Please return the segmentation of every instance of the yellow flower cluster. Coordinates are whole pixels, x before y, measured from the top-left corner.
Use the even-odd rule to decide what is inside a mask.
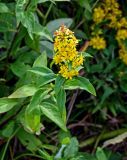
[[[100,50],[105,48],[106,46],[106,42],[103,37],[97,36],[93,37],[92,37],[90,41],[90,44],[89,45],[93,47],[95,49]]]
[[[94,38],[93,36],[90,41],[90,45],[94,48],[98,50],[103,49],[106,47],[106,42],[102,36],[102,31],[100,27],[98,30],[97,31],[96,27],[99,23],[101,28],[101,26],[106,25],[109,29],[113,29],[116,30],[116,39],[118,43],[120,49],[119,52],[119,56],[126,65],[127,63],[127,50],[125,46],[124,45],[124,41],[127,40],[127,19],[124,17],[122,17],[122,11],[120,10],[120,6],[117,0],[103,0],[105,1],[101,2],[99,6],[94,9],[93,14],[93,19],[94,23],[92,27],[92,37],[94,34]],[[100,22],[105,22],[104,21],[108,23],[102,23]]]
[[[95,23],[99,23],[102,22],[105,17],[105,13],[103,9],[100,7],[94,9],[93,20]]]
[[[96,24],[100,23],[104,20],[108,20],[110,21],[109,26],[111,27],[115,27],[117,20],[117,18],[121,17],[122,13],[120,9],[119,10],[119,5],[117,1],[115,0],[105,0],[100,6],[94,9],[93,16],[93,20],[95,23]]]
[[[83,56],[80,54],[78,52],[76,48],[78,41],[74,35],[74,33],[65,26],[63,24],[54,34],[55,37],[54,42],[54,50],[55,54],[53,58],[55,64],[58,64],[60,68],[59,74],[65,78],[68,79],[72,79],[73,76],[77,76],[78,74],[78,67],[80,67],[83,63]]]
[[[119,56],[121,60],[122,58],[122,60],[127,66],[127,51],[125,47],[123,46],[121,46],[121,49],[119,51]]]
[[[121,41],[127,39],[127,29],[119,29],[117,32],[116,38],[119,43],[121,43]]]

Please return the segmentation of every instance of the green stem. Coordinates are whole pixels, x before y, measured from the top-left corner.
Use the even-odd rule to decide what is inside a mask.
[[[13,159],[16,160],[17,160],[23,157],[30,156],[30,157],[34,157],[42,159],[44,157],[33,154],[25,153],[21,155],[20,155]]]
[[[43,19],[45,19],[45,15],[37,8],[37,12],[39,16]]]
[[[46,21],[47,18],[52,8],[53,4],[52,2],[49,7],[47,12],[46,13],[44,17],[43,25],[45,25]]]
[[[4,149],[1,159],[2,160],[4,160],[5,155],[8,147],[9,143],[11,140],[13,138],[20,128],[19,126],[12,135],[12,137],[11,135],[7,142]]]
[[[110,131],[105,133],[101,136],[100,141],[103,140],[107,139],[112,138],[127,131],[127,128],[123,128],[123,129],[116,130],[114,131]],[[98,136],[93,136],[95,137],[92,137],[82,142],[81,142],[79,146],[81,147],[79,148],[87,147],[85,146],[91,145],[95,142]]]

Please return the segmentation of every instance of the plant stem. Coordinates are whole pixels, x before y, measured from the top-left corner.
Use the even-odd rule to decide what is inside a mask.
[[[46,21],[47,18],[52,8],[53,4],[52,2],[49,7],[47,12],[46,13],[44,17],[43,25],[45,25]]]
[[[43,19],[45,19],[45,15],[37,8],[37,12],[39,16]]]
[[[13,138],[20,128],[19,126],[12,135],[12,137],[11,135],[7,142],[4,149],[1,159],[2,160],[4,160],[5,155],[8,147],[9,143],[11,140]]]
[[[105,133],[101,136],[100,141],[103,140],[107,139],[112,138],[127,131],[127,128],[121,128],[123,129],[119,129],[114,131],[109,131]],[[95,137],[92,137],[82,142],[81,142],[79,146],[81,147],[79,148],[87,147],[85,146],[91,145],[95,142],[98,136],[93,136]]]
[[[20,155],[13,159],[16,160],[17,160],[23,157],[29,156],[38,158],[42,159],[43,157],[38,155],[26,153],[25,153],[21,155]]]

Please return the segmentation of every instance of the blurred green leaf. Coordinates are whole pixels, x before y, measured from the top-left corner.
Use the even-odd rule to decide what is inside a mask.
[[[43,66],[47,67],[47,55],[45,51],[35,60],[35,61],[33,65],[33,67],[43,67]]]
[[[49,22],[48,22],[46,26],[49,32],[53,34],[62,24],[67,25],[65,26],[70,27],[73,22],[73,19],[69,18],[59,18],[61,19],[56,19]]]
[[[29,150],[33,152],[33,151],[37,151],[38,149],[42,147],[42,144],[40,140],[35,136],[29,133],[28,133],[22,129],[20,129],[16,135],[17,138],[19,139],[23,146],[24,146]]]
[[[6,125],[4,129],[2,129],[2,134],[4,137],[9,138],[11,135],[12,137],[13,132],[14,134],[15,126],[15,122],[13,121],[9,121],[7,125]]]
[[[16,99],[2,98],[0,98],[0,113],[3,113],[8,111],[14,107],[18,102]]]
[[[71,138],[70,144],[65,148],[64,152],[64,156],[66,159],[74,157],[76,155],[78,151],[79,145],[77,139],[74,137],[75,138]]]
[[[9,12],[9,9],[5,3],[1,3],[0,1],[0,13],[5,13]]]
[[[91,12],[92,10],[90,5],[90,1],[88,0],[78,0],[78,4],[79,3],[81,7],[83,7],[87,10]]]
[[[104,160],[108,160],[102,148],[98,147],[96,153],[97,160],[101,160],[99,159]]]

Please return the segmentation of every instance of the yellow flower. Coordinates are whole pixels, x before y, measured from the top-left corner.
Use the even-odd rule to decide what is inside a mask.
[[[119,51],[119,56],[122,61],[127,65],[127,51],[125,47],[122,47]]]
[[[91,45],[94,49],[101,50],[105,48],[106,48],[106,42],[103,37],[96,36],[96,37],[91,38],[90,43],[90,47]]]
[[[60,69],[59,74],[65,78],[68,79],[72,79],[73,76],[77,76],[78,74],[78,67],[82,65],[83,63],[83,56],[79,54],[76,48],[78,41],[74,35],[75,34],[66,27],[67,26],[62,25],[54,34],[55,38],[54,41],[54,50],[55,54],[53,58],[54,63],[58,65],[59,65]]]
[[[59,72],[64,78],[68,79],[72,79],[73,76],[77,76],[78,75],[78,71],[77,71],[74,69],[69,70],[68,67],[69,66],[63,65],[60,66],[60,71]]]
[[[118,29],[123,28],[127,28],[127,19],[124,17],[123,17],[117,22],[116,26]]]
[[[127,29],[119,29],[117,32],[116,38],[119,43],[121,40],[125,40],[127,37]]]
[[[107,25],[111,28],[115,28],[117,24],[117,17],[115,15],[109,14],[107,18],[110,20],[110,23]]]
[[[95,23],[99,23],[103,21],[105,17],[105,13],[103,9],[100,7],[96,8],[94,10],[93,16],[93,20]]]
[[[84,57],[81,55],[75,59],[72,63],[72,67],[75,68],[83,64]]]

